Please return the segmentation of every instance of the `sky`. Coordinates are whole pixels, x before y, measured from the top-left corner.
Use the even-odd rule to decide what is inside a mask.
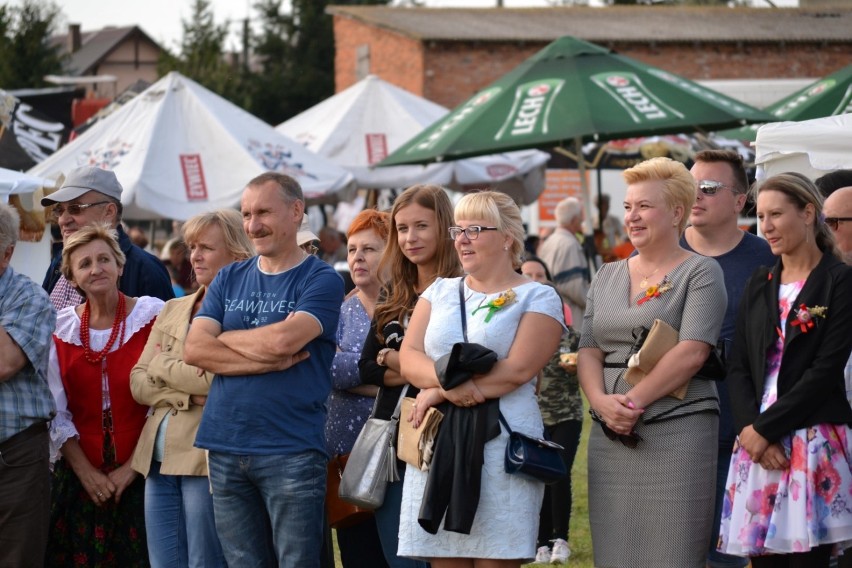
[[[112,25],[120,27],[137,24],[161,45],[177,52],[182,32],[182,20],[188,19],[192,0],[55,0],[66,18],[60,28],[65,31],[68,23],[81,23],[83,32]],[[254,0],[211,0],[216,23],[230,22],[232,35],[228,47],[235,50],[239,44],[239,36],[243,19],[252,16],[251,4]],[[495,7],[497,0],[426,0],[426,5],[436,7]],[[548,6],[558,4],[560,0],[503,0],[504,7]],[[797,0],[773,0],[777,6],[797,5]],[[590,5],[594,5],[602,0],[589,0]],[[18,4],[21,0],[11,0],[11,4]]]

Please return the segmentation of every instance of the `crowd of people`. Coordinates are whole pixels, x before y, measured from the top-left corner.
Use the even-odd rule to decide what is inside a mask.
[[[852,188],[838,175],[815,182],[793,172],[772,177],[752,187],[762,239],[737,226],[751,191],[742,161],[735,152],[700,151],[691,170],[668,158],[654,158],[625,171],[624,222],[614,221],[602,201],[601,240],[612,250],[626,234],[634,253],[594,269],[582,239],[583,208],[571,197],[556,205],[557,230],[530,255],[519,208],[506,194],[490,191],[467,194],[454,206],[441,186],[415,185],[399,195],[389,212],[367,209],[354,218],[346,234],[309,231],[301,188],[293,178],[270,171],[247,182],[237,210],[203,212],[184,223],[167,264],[133,243],[121,223],[121,186],[114,173],[87,166],[70,172],[59,190],[43,199],[61,232],[62,246],[40,287],[9,266],[20,227],[14,208],[0,204],[0,567],[333,566],[325,481],[329,458],[349,454],[367,418],[392,419],[403,395],[414,399],[411,423],[416,429],[432,407],[444,413],[428,469],[396,460],[382,506],[335,532],[344,568],[511,568],[527,562],[558,564],[568,561],[572,487],[570,475],[551,485],[508,472],[504,462],[510,431],[552,439],[569,473],[581,438],[584,392],[592,422],[588,453],[589,519],[596,567],[787,567],[852,566],[852,458]],[[494,356],[487,367],[450,380],[446,356],[471,345]],[[672,328],[671,344],[661,349],[651,330]],[[347,263],[351,293],[331,263]]]

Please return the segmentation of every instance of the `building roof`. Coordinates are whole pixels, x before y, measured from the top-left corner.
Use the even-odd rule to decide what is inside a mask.
[[[418,8],[375,6],[328,6],[327,14],[349,18],[420,40],[501,42],[510,41],[548,42],[565,35],[572,35],[587,41],[598,42],[802,42],[822,41],[852,43],[852,7],[820,7],[789,9],[706,7],[694,6],[616,6],[597,8],[571,6],[546,8]]]
[[[135,35],[139,35],[143,39],[160,48],[159,44],[152,39],[138,26],[129,26],[127,27],[106,27],[99,30],[81,33],[81,48],[70,54],[66,66],[66,70],[69,74],[78,76],[87,74],[105,59],[115,49],[123,42]],[[60,46],[62,51],[68,53],[68,38],[67,34],[52,37],[51,41]]]

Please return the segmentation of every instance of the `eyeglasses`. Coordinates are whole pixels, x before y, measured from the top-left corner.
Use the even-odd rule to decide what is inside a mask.
[[[55,219],[57,219],[62,216],[65,212],[72,216],[80,215],[83,211],[91,207],[111,203],[108,201],[101,201],[101,202],[77,204],[72,204],[65,206],[58,204],[54,205],[52,209],[52,214]]]
[[[852,221],[852,217],[826,217],[825,222],[833,231],[837,231],[841,222],[845,222]]]
[[[496,227],[492,227],[475,225],[472,225],[465,228],[454,226],[449,227],[449,234],[451,239],[455,241],[463,232],[468,240],[476,240],[482,231],[500,230]]]
[[[589,412],[592,419],[600,425],[605,436],[612,441],[619,441],[625,446],[631,449],[636,448],[639,442],[644,440],[641,436],[634,431],[632,431],[626,435],[617,433],[610,429],[599,415],[591,408]]]
[[[716,195],[719,190],[725,188],[729,189],[733,193],[737,193],[733,188],[721,182],[716,181],[712,180],[698,180],[698,188],[703,194],[708,196],[712,196]]]

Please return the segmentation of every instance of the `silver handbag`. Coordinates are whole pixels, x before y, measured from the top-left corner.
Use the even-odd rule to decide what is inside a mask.
[[[348,461],[341,477],[338,496],[343,500],[366,509],[376,509],[383,504],[388,483],[399,479],[396,467],[396,457],[394,447],[402,401],[408,389],[408,384],[403,388],[390,420],[374,418],[379,397],[377,395],[370,417],[365,423],[351,450]]]

